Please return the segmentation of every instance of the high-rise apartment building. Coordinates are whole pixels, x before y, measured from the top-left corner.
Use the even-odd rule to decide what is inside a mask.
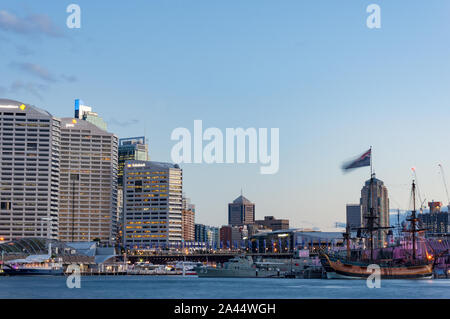
[[[117,212],[117,170],[118,140],[117,136],[102,129],[96,125],[85,120],[73,118],[62,118],[61,123],[61,155],[60,178],[60,195],[59,236],[61,241],[90,241],[96,239],[110,243],[114,242],[116,234]]]
[[[255,220],[255,205],[246,198],[241,195],[228,205],[228,224],[234,226],[240,226],[249,224],[253,224]]]
[[[182,241],[182,169],[176,164],[147,161],[129,161],[125,163],[124,176],[124,229],[123,234],[124,246],[130,248],[159,245],[159,247],[167,247],[171,244],[176,244]]]
[[[191,209],[183,209],[182,212],[182,222],[183,240],[186,241],[194,241],[195,239],[195,211]]]
[[[389,205],[388,190],[382,181],[374,177],[371,183],[370,179],[366,181],[361,191],[361,197],[360,201],[362,218],[362,227],[368,227],[368,217],[370,213],[370,207],[372,207],[375,218],[374,223],[375,227],[390,227],[389,214]],[[387,235],[389,231],[387,228],[374,232],[374,248],[383,247],[387,245]]]
[[[34,106],[11,100],[0,99],[0,236],[5,240],[26,237],[42,237],[58,239],[58,207],[59,203],[58,192],[59,185],[60,137],[60,121],[47,112]]]

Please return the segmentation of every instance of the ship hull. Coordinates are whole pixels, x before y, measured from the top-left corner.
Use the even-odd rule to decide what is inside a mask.
[[[224,277],[230,277],[253,278],[262,278],[279,277],[281,272],[275,271],[260,271],[262,270],[257,271],[254,269],[239,269],[241,270],[214,268],[207,268],[201,267],[203,268],[195,268],[198,277],[217,277],[215,278]]]
[[[325,254],[321,257],[321,261],[324,268],[329,279],[366,279],[374,272],[368,268],[370,264],[376,264],[376,262],[371,263],[353,262],[331,257]],[[380,264],[380,275],[381,279],[429,279],[433,278],[433,263],[422,263],[424,264],[412,265],[397,265],[393,266]]]
[[[26,269],[16,269],[4,267],[3,270],[4,274],[11,276],[52,276],[63,275],[63,273],[62,269],[32,269],[34,268]]]

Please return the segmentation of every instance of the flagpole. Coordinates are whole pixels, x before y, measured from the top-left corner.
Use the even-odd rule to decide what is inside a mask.
[[[372,150],[372,146],[370,146],[370,176],[372,179],[373,172],[372,156],[373,158]]]

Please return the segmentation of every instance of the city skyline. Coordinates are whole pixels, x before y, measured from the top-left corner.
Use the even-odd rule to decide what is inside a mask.
[[[356,4],[329,3],[325,6],[288,1],[281,7],[266,1],[228,4],[199,1],[190,5],[179,3],[174,7],[159,3],[138,2],[142,10],[128,14],[136,4],[100,4],[78,1],[82,11],[82,28],[70,31],[65,25],[67,4],[37,4],[30,1],[17,1],[0,7],[1,73],[8,75],[0,80],[0,96],[35,105],[59,118],[72,116],[74,99],[81,98],[107,122],[108,130],[119,137],[144,136],[149,140],[151,159],[158,161],[170,161],[171,131],[178,127],[192,128],[194,119],[202,119],[206,127],[280,127],[280,170],[274,176],[261,176],[256,164],[182,164],[185,192],[196,204],[196,222],[218,226],[227,224],[227,204],[238,196],[242,187],[246,197],[256,204],[256,219],[271,216],[289,219],[294,227],[319,227],[324,230],[331,229],[336,221],[345,222],[346,203],[358,203],[361,188],[369,176],[369,170],[363,168],[344,176],[340,169],[341,163],[372,145],[376,177],[384,181],[389,191],[391,209],[408,209],[412,176],[411,167],[416,167],[418,183],[422,198],[448,203],[437,164],[450,172],[450,151],[446,150],[445,118],[450,115],[447,105],[450,95],[447,89],[450,45],[445,41],[450,22],[444,9],[450,7],[444,0],[424,7],[416,3],[403,4],[380,1],[383,22],[381,30],[370,30],[365,25],[367,1]],[[217,187],[211,187],[211,180],[220,181]],[[4,17],[18,17],[19,24]]]

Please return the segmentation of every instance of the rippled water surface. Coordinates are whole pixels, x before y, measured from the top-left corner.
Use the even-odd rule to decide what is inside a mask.
[[[450,298],[450,280],[382,280],[380,289],[369,289],[364,280],[289,279],[237,278],[200,278],[188,276],[95,276],[81,277],[81,288],[67,289],[66,281],[67,277],[52,277],[0,277],[0,298],[164,298],[235,298],[239,299],[250,298],[360,298]]]

